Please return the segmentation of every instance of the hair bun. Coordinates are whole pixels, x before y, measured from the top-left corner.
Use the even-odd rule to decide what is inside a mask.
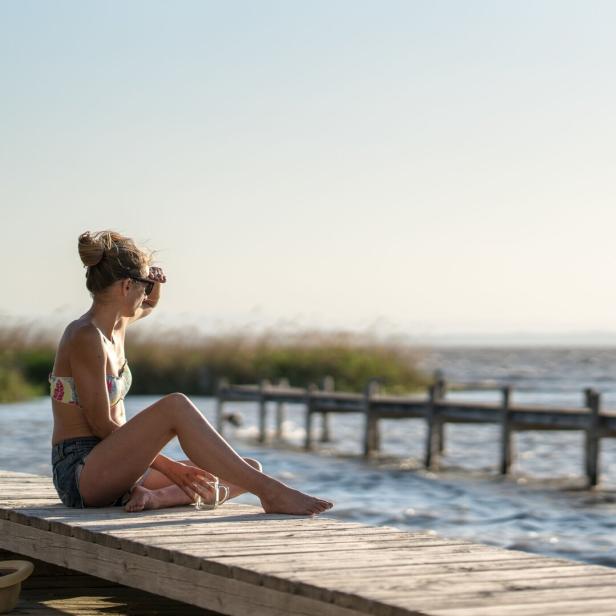
[[[101,261],[104,256],[105,250],[105,246],[100,237],[95,236],[92,236],[88,230],[79,236],[78,243],[78,249],[80,257],[85,267],[91,267],[96,265]]]
[[[127,271],[144,272],[152,263],[152,252],[137,246],[132,239],[116,231],[107,229],[102,231],[94,232],[86,231],[79,236],[78,243],[78,251],[84,266],[88,268],[86,272],[86,285],[93,298],[116,282],[126,277]]]

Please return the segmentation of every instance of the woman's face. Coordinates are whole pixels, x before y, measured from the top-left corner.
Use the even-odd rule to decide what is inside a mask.
[[[147,297],[145,293],[146,284],[140,281],[130,279],[121,280],[125,290],[124,301],[125,312],[124,316],[134,316],[137,310],[142,304]],[[147,278],[147,271],[146,274],[143,278]]]

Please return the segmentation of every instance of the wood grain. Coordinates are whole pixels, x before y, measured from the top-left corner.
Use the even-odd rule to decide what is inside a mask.
[[[556,616],[568,614],[613,614],[616,603],[616,569],[585,564],[438,536],[425,531],[407,532],[391,527],[377,527],[320,516],[294,516],[265,514],[259,507],[230,503],[212,511],[197,511],[188,506],[129,514],[121,508],[66,509],[56,498],[49,497],[51,478],[0,471],[0,548],[103,579],[228,615],[284,616],[321,614],[325,616],[358,616],[363,613],[378,616]],[[84,590],[83,599],[73,599],[77,614],[95,613],[100,601]]]

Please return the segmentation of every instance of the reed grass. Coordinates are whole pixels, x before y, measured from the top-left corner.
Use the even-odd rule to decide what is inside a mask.
[[[325,375],[334,376],[336,390],[362,391],[368,378],[380,377],[383,381],[383,390],[388,393],[408,393],[424,386],[430,379],[418,369],[419,353],[395,338],[381,339],[371,334],[343,331],[304,330],[285,333],[269,329],[259,333],[238,330],[211,334],[178,328],[154,329],[141,328],[128,332],[125,349],[133,377],[131,393],[157,395],[180,391],[190,395],[214,395],[218,378],[226,378],[232,383],[256,383],[263,378],[275,383],[284,377],[294,386],[305,387],[312,383],[318,384]],[[0,328],[0,401],[9,401],[46,393],[48,385],[47,377],[52,368],[59,334],[28,324]]]
[[[37,327],[30,323],[17,324],[0,326],[0,402],[10,402],[19,401],[42,395],[46,392],[47,376],[53,363],[56,340],[51,332]]]

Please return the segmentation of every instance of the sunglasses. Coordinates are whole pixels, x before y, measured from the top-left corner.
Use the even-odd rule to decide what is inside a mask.
[[[129,276],[130,279],[141,282],[145,285],[145,296],[149,296],[152,292],[155,282],[151,280],[133,276]]]
[[[135,281],[142,282],[145,286],[145,295],[147,296],[151,294],[154,287],[155,281],[148,279],[143,278],[133,275],[129,270],[125,270],[120,274],[125,277]]]

